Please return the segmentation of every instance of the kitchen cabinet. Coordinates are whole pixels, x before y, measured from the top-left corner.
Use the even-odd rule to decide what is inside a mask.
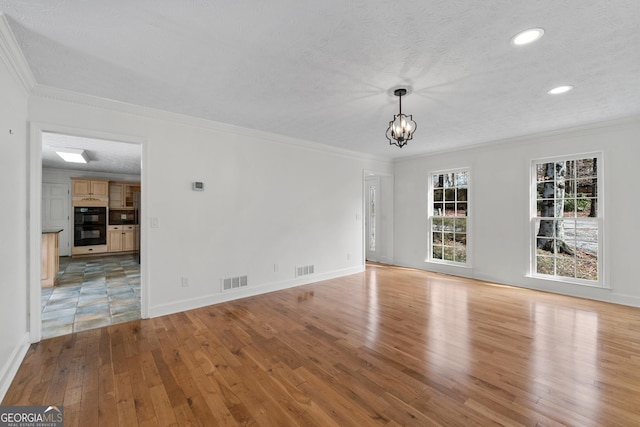
[[[41,247],[41,287],[51,287],[55,285],[57,275],[59,268],[59,232],[63,230],[43,230],[42,234]]]
[[[123,208],[133,208],[135,204],[135,198],[134,194],[140,192],[141,188],[139,183],[116,182],[109,182],[109,207],[114,209]]]
[[[83,178],[71,178],[72,184],[72,201],[74,206],[107,206],[109,198],[109,181]]]
[[[124,183],[124,208],[134,208],[136,204],[135,193],[140,193],[141,187],[139,183]]]
[[[123,183],[111,182],[109,184],[109,208],[124,208],[123,187]]]
[[[108,227],[108,252],[124,252],[133,251],[139,249],[137,234],[139,231],[139,226],[135,225],[112,225]]]

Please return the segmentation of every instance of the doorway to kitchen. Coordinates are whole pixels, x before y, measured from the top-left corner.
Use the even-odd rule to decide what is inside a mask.
[[[143,312],[143,269],[141,216],[143,201],[142,171],[143,143],[140,139],[62,129],[44,128],[34,123],[32,131],[32,140],[37,139],[39,143],[32,143],[32,168],[38,163],[38,169],[30,174],[31,180],[38,180],[40,185],[31,184],[32,196],[30,202],[32,208],[36,201],[35,192],[40,189],[40,216],[30,218],[30,231],[34,230],[36,221],[40,233],[56,233],[58,237],[57,269],[53,285],[45,286],[38,282],[34,273],[30,286],[32,341],[62,335],[142,318]],[[71,163],[63,161],[59,152],[83,152],[86,163]],[[30,239],[31,259],[42,252],[42,246],[34,248],[36,239]]]

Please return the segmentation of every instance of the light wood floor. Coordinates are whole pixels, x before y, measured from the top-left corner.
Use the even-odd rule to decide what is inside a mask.
[[[246,425],[267,426],[440,426],[559,426],[640,426],[640,309],[489,284],[409,269],[368,265],[367,272],[351,276],[154,319],[131,322],[44,341],[31,347],[2,405],[64,405],[66,426]]]

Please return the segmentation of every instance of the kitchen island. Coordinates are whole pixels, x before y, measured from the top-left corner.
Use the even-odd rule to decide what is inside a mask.
[[[59,234],[63,229],[42,229],[42,236],[41,247],[42,266],[41,281],[42,287],[51,287],[55,285],[57,275],[59,268]]]

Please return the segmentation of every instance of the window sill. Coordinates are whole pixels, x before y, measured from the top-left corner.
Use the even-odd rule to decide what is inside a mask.
[[[558,278],[560,277],[542,275],[526,274],[525,277],[532,279],[552,282],[564,284],[574,286],[578,286],[594,288],[608,290],[612,290],[612,288],[603,284],[596,282],[579,281],[577,280],[573,281],[566,278]]]
[[[433,260],[427,259],[423,261],[425,262],[424,263],[434,264],[452,267],[466,269],[470,269],[473,267],[469,264],[462,264],[448,261],[440,260]]]

